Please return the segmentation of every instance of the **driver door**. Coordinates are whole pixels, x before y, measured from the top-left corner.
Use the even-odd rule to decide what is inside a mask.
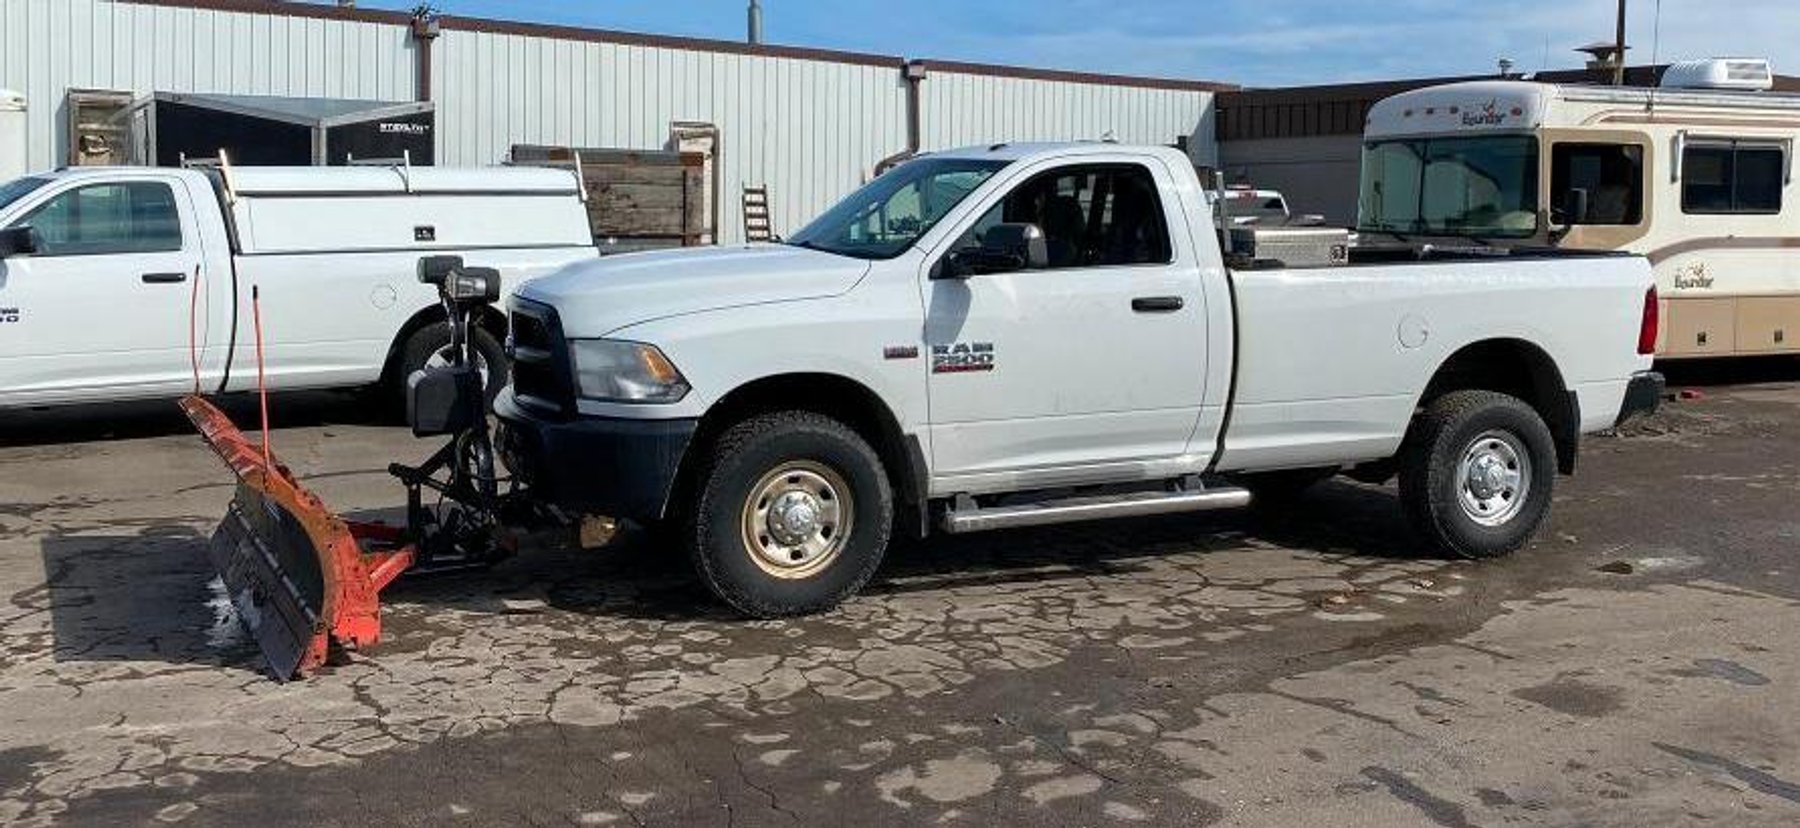
[[[192,385],[189,347],[191,284],[202,258],[200,240],[190,233],[192,209],[177,181],[149,177],[81,184],[56,194],[12,224],[35,229],[40,250],[0,260],[0,394],[8,404],[23,404],[176,395]],[[204,324],[206,307],[200,307],[197,323]],[[204,343],[205,329],[194,331]]]
[[[1205,319],[1199,265],[1182,225],[1183,214],[1165,167],[1136,161],[1058,166],[1030,177],[984,211],[951,247],[951,252],[980,246],[985,231],[1002,222],[1035,224],[1043,231],[1049,254],[1048,267],[959,278],[925,278],[925,342],[931,354],[929,399],[934,471],[941,476],[1005,475],[1008,486],[1050,485],[1060,470],[1116,464],[1123,472],[1182,456],[1197,422],[1205,390]]]

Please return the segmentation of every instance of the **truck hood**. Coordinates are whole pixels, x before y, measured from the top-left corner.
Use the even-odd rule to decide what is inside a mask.
[[[567,337],[590,338],[604,336],[623,327],[669,317],[742,306],[829,297],[845,293],[867,273],[870,265],[866,261],[800,248],[775,245],[752,245],[626,254],[578,263],[520,287],[517,296],[555,307]]]

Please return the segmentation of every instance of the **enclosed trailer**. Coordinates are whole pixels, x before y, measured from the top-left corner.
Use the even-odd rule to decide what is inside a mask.
[[[134,131],[139,132],[146,159],[159,166],[178,166],[186,158],[216,157],[223,148],[237,164],[251,166],[342,166],[361,160],[407,158],[414,166],[435,164],[435,105],[428,102],[394,102],[342,99],[157,92],[147,101],[140,117],[134,117]]]

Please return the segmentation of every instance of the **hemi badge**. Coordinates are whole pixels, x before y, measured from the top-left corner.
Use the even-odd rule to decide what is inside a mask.
[[[890,360],[906,360],[919,358],[920,350],[917,346],[889,346],[883,349],[884,358]]]

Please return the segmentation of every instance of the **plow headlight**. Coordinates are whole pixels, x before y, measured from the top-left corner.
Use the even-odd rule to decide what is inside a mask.
[[[633,403],[675,403],[684,397],[691,388],[682,375],[661,351],[650,345],[616,340],[574,340],[570,347],[578,392],[581,397],[599,401]]]

